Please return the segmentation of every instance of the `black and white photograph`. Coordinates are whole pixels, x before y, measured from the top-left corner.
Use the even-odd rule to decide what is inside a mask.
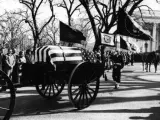
[[[0,120],[160,120],[160,0],[0,0]]]

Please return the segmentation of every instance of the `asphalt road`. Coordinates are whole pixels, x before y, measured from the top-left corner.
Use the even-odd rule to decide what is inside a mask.
[[[160,65],[158,72],[154,73],[153,67],[151,72],[143,72],[142,67],[140,63],[135,63],[134,66],[125,66],[122,73],[122,82],[118,90],[113,89],[114,85],[111,75],[111,71],[107,72],[108,81],[104,81],[103,76],[101,79],[99,92],[97,97],[93,104],[87,108],[82,110],[78,111],[73,107],[69,100],[67,90],[67,84],[60,95],[63,98],[60,100],[53,99],[51,100],[47,100],[41,97],[36,91],[34,87],[30,87],[18,88],[18,91],[16,95],[16,104],[11,120],[160,120]]]

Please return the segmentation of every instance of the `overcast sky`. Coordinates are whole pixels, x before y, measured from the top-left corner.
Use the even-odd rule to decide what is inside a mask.
[[[157,5],[156,0],[145,0],[143,1],[145,2],[141,3],[149,6],[154,10],[160,10],[160,3],[158,4]],[[160,0],[159,0],[159,1],[160,1]]]
[[[22,8],[22,4],[19,3],[19,0],[0,0],[0,14],[4,13],[5,10],[10,11],[10,10],[14,10],[18,8]],[[160,4],[158,4],[157,5],[156,0],[144,0],[143,4],[150,6],[153,10],[160,10]],[[56,16],[61,19],[65,18],[64,17],[64,15],[67,15],[63,12],[65,12],[62,8],[60,9],[59,7],[58,11],[56,8],[55,12],[56,10]]]

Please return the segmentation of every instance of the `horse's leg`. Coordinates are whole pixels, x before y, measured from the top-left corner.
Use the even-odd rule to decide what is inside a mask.
[[[147,73],[148,71],[148,63],[146,61],[145,65],[145,69]]]
[[[144,62],[142,60],[142,64],[143,70],[144,72]]]
[[[151,71],[151,64],[150,62],[148,67],[150,68],[148,68],[150,73]]]
[[[155,63],[154,62],[155,72],[156,74],[157,69],[157,65],[159,64]]]

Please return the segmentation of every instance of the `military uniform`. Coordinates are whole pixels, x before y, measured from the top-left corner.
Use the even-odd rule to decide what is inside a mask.
[[[118,54],[120,53],[115,53],[111,58],[113,62],[113,66],[112,77],[115,82],[115,89],[117,89],[118,88],[121,81],[121,70],[124,66],[124,61],[122,55]]]
[[[132,53],[131,56],[131,66],[133,66],[134,58],[134,53]]]

